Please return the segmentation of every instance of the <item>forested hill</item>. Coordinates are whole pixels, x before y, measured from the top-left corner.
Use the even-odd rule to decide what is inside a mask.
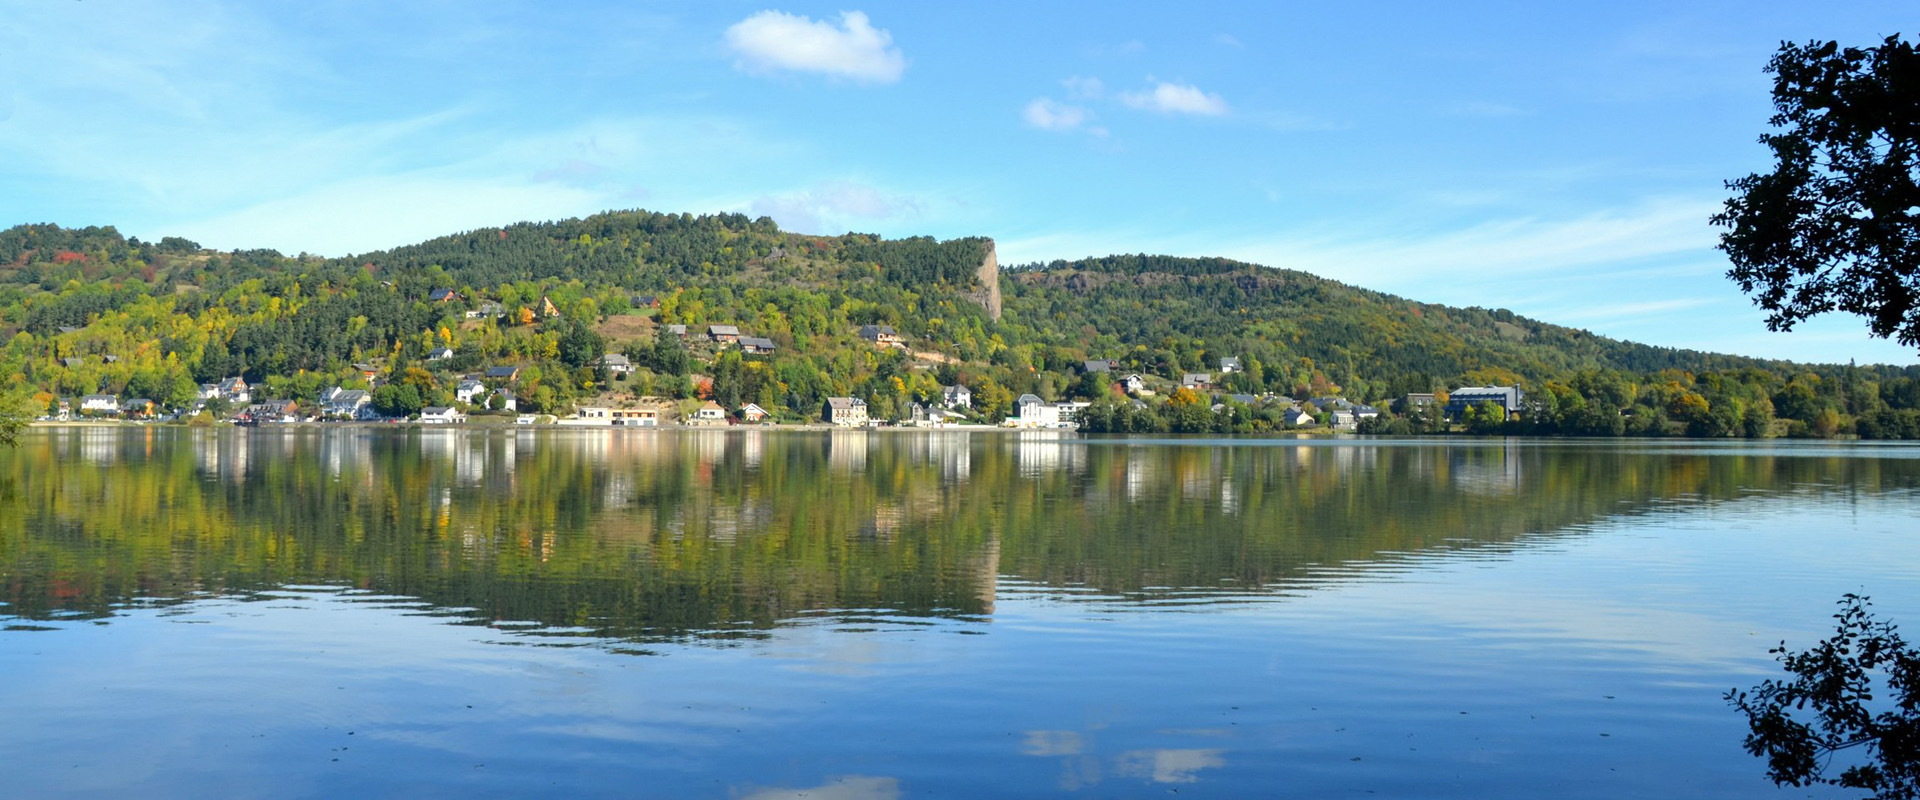
[[[581,403],[701,395],[729,405],[749,400],[789,420],[816,416],[825,396],[862,396],[876,417],[897,417],[953,382],[973,387],[978,415],[993,420],[1022,392],[1057,399],[1106,397],[1106,373],[1084,374],[1087,360],[1112,360],[1114,371],[1140,374],[1166,398],[1185,372],[1217,372],[1222,358],[1239,358],[1246,368],[1217,382],[1220,392],[1304,396],[1340,394],[1362,402],[1466,385],[1505,384],[1606,395],[1630,416],[1637,405],[1673,412],[1675,425],[1709,406],[1746,412],[1780,399],[1782,418],[1810,420],[1821,411],[1849,419],[1889,407],[1877,398],[1917,386],[1912,369],[1796,365],[1622,342],[1493,310],[1429,305],[1304,274],[1221,259],[1133,255],[997,269],[991,240],[802,235],[780,230],[769,218],[620,211],[567,220],[485,228],[383,251],[333,258],[263,250],[215,251],[176,236],[143,242],[106,227],[17,226],[0,234],[0,375],[50,400],[96,393],[153,399],[166,408],[192,404],[200,384],[239,374],[271,396],[310,401],[327,385],[366,386],[360,363],[376,367],[375,383],[412,386],[412,404],[449,403],[460,376],[494,364],[526,367],[512,383],[524,409],[566,414]],[[774,343],[772,354],[663,341],[662,328],[730,325]],[[855,335],[861,325],[893,325],[907,346],[881,348]],[[626,353],[640,368],[629,378],[590,369],[602,353]],[[997,288],[1004,314],[992,313]]]
[[[1024,338],[1086,343],[1096,353],[1131,352],[1151,365],[1169,362],[1182,341],[1200,345],[1206,355],[1254,357],[1269,368],[1292,363],[1300,373],[1286,382],[1306,386],[1316,369],[1348,391],[1366,396],[1389,396],[1405,393],[1382,383],[1406,383],[1405,390],[1474,375],[1470,383],[1533,383],[1593,368],[1647,374],[1669,369],[1693,372],[1752,369],[1791,373],[1793,363],[1654,346],[1613,339],[1496,310],[1427,304],[1348,285],[1306,273],[1219,258],[1120,255],[1101,258],[1009,266],[1008,325],[1022,329]],[[1206,362],[1206,358],[1179,358],[1183,363]]]

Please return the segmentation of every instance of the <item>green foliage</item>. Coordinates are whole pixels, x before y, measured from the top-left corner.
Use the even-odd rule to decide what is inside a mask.
[[[1768,777],[1777,784],[1797,786],[1827,785],[1868,791],[1879,800],[1909,800],[1920,796],[1920,653],[1903,641],[1892,623],[1873,619],[1867,597],[1848,594],[1842,600],[1835,635],[1803,652],[1789,652],[1784,642],[1771,651],[1794,678],[1789,681],[1768,680],[1750,690],[1729,690],[1725,699],[1748,718],[1750,732],[1744,741],[1747,751],[1768,760]],[[1835,755],[1857,749],[1859,754],[1842,760],[1837,774],[1830,774]]]

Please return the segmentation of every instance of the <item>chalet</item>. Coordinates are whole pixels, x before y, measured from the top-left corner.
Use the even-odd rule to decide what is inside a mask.
[[[713,426],[723,426],[727,424],[727,413],[725,408],[710,400],[703,403],[700,408],[696,410],[689,422],[694,425]]]
[[[659,423],[659,409],[650,408],[618,408],[608,410],[608,417],[612,425],[626,427],[657,427]]]
[[[218,384],[217,391],[219,397],[234,405],[243,405],[249,403],[251,399],[251,392],[249,386],[243,377],[236,376],[222,381]]]
[[[1088,360],[1083,362],[1083,373],[1110,373],[1118,367],[1118,362],[1111,360],[1102,359],[1098,360]]]
[[[688,327],[683,324],[671,324],[666,326],[668,332],[683,339],[687,338],[688,334]]]
[[[1316,424],[1315,416],[1303,408],[1291,408],[1283,416],[1284,423],[1291,427],[1308,427]]]
[[[73,414],[71,399],[62,398],[58,400],[55,412],[53,415],[54,420],[63,422],[70,421]]]
[[[71,369],[75,369],[84,365],[84,359],[79,357],[66,357],[60,359],[61,364],[67,368]]]
[[[158,410],[158,406],[154,401],[144,398],[132,398],[121,403],[121,413],[129,419],[144,419],[152,417]]]
[[[963,385],[942,386],[942,405],[948,409],[967,409],[972,407],[972,395],[970,390]]]
[[[431,406],[421,409],[419,417],[419,421],[424,424],[452,424],[463,423],[467,421],[466,415],[452,407],[438,406]]]
[[[904,340],[891,325],[870,325],[862,325],[858,332],[860,337],[882,345],[896,345],[903,344]]]
[[[457,302],[461,299],[456,291],[448,288],[437,288],[430,291],[428,298],[429,302],[438,303],[446,303]]]
[[[1181,387],[1203,391],[1210,391],[1212,387],[1212,376],[1207,373],[1184,373],[1181,379]]]
[[[729,325],[710,325],[707,332],[708,339],[723,344],[739,343],[741,335],[737,326]]]
[[[442,347],[430,351],[427,358],[432,361],[446,360],[454,357],[455,353],[451,348]]]
[[[630,307],[643,309],[650,308],[659,308],[659,300],[657,296],[651,295],[636,295],[631,298],[630,303]]]
[[[236,420],[251,424],[299,422],[297,406],[292,400],[265,400],[248,406],[236,416]]]
[[[216,398],[220,395],[219,384],[215,383],[205,383],[200,385],[198,395],[200,399],[209,400]]]
[[[744,354],[770,354],[775,351],[777,345],[770,339],[762,337],[743,336],[738,340]]]
[[[492,301],[484,301],[464,313],[465,319],[483,319],[498,318],[505,310],[500,303]]]
[[[1445,409],[1447,415],[1454,418],[1460,417],[1469,407],[1478,405],[1484,402],[1490,402],[1504,409],[1509,417],[1522,410],[1523,393],[1516,385],[1502,387],[1462,387],[1451,391]]]
[[[1138,395],[1145,391],[1145,382],[1142,376],[1135,374],[1131,374],[1122,379],[1121,384],[1128,395]]]
[[[517,366],[494,366],[485,371],[485,377],[489,379],[511,382],[517,379],[520,368]]]
[[[468,378],[460,381],[456,387],[455,398],[458,402],[471,405],[475,403],[477,398],[483,398],[487,391],[487,386],[479,380]]]
[[[739,414],[742,420],[746,422],[753,423],[761,422],[769,417],[769,413],[754,403],[749,403],[739,408]]]
[[[602,356],[598,362],[599,366],[610,374],[621,375],[629,375],[633,373],[634,367],[630,360],[623,354],[608,353]]]
[[[517,398],[514,392],[510,389],[503,387],[494,391],[489,400],[489,407],[494,407],[503,411],[517,411]],[[497,407],[491,398],[498,398]]]
[[[1228,374],[1243,371],[1242,362],[1240,358],[1236,357],[1222,357],[1218,360],[1219,372],[1222,374]]]
[[[1339,430],[1353,430],[1357,424],[1357,417],[1353,409],[1351,407],[1331,410],[1327,413],[1329,426]]]
[[[321,412],[325,417],[347,419],[361,419],[371,416],[371,396],[366,390],[349,390],[334,386],[321,394]]]
[[[868,420],[867,404],[863,399],[848,397],[828,397],[824,406],[824,414],[825,420],[835,425],[854,427],[867,424]]]

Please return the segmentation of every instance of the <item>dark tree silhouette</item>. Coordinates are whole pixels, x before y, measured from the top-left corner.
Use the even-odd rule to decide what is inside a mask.
[[[1841,48],[1836,42],[1784,43],[1765,69],[1774,75],[1772,124],[1779,130],[1760,137],[1777,159],[1772,173],[1749,175],[1726,185],[1737,193],[1711,221],[1726,228],[1720,246],[1734,264],[1728,275],[1768,313],[1768,328],[1783,332],[1811,316],[1838,310],[1866,317],[1872,334],[1920,348],[1920,51],[1896,34],[1876,48]]]
[[[1836,635],[1803,652],[1789,653],[1784,642],[1771,651],[1795,679],[1787,681],[1768,680],[1750,690],[1729,690],[1725,699],[1749,718],[1750,732],[1744,744],[1749,753],[1768,759],[1768,777],[1778,784],[1796,786],[1829,785],[1870,791],[1877,800],[1910,800],[1920,796],[1920,654],[1900,638],[1894,624],[1873,619],[1867,597],[1848,594],[1841,600]],[[1837,773],[1829,774],[1836,756],[1847,752]]]

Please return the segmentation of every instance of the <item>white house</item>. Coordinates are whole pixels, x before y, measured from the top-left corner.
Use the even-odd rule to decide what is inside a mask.
[[[244,378],[236,376],[222,381],[217,388],[219,396],[224,397],[231,405],[244,405],[251,402],[251,395],[250,388]]]
[[[1127,394],[1132,395],[1138,395],[1145,391],[1145,383],[1143,377],[1137,374],[1130,374],[1123,379],[1122,384]]]
[[[1076,414],[1090,404],[1083,402],[1064,402],[1050,403],[1033,394],[1023,394],[1015,401],[1016,415],[1008,418],[1004,424],[1010,427],[1055,429],[1077,429]]]
[[[477,398],[483,398],[487,391],[486,385],[480,381],[470,378],[461,380],[456,388],[455,395],[457,401],[464,404],[474,404]]]
[[[1286,424],[1293,427],[1305,427],[1317,424],[1312,414],[1301,408],[1294,408],[1287,411],[1283,418]]]
[[[629,375],[633,373],[634,368],[630,360],[623,354],[608,353],[599,358],[599,365],[611,374],[622,375]]]
[[[964,409],[971,408],[972,402],[972,395],[970,390],[963,385],[955,385],[942,387],[942,405],[948,409]]]
[[[467,418],[455,408],[439,406],[432,406],[421,409],[419,421],[424,424],[450,424],[466,422]]]
[[[1229,374],[1243,370],[1241,359],[1237,357],[1221,357],[1218,361],[1219,371],[1223,374]]]
[[[492,395],[501,399],[497,410],[512,411],[517,411],[517,398],[514,392],[510,389],[502,387],[493,391]]]
[[[335,385],[321,394],[321,411],[324,416],[337,418],[358,419],[371,414],[370,395],[366,390],[348,390]]]
[[[722,426],[727,425],[727,414],[725,408],[710,400],[704,403],[693,415],[689,423],[697,425]]]
[[[455,354],[451,348],[441,347],[433,350],[428,354],[427,358],[434,361],[452,359]]]
[[[828,397],[824,407],[826,421],[836,425],[854,427],[865,425],[868,421],[867,403],[860,398],[844,397]]]
[[[760,422],[768,417],[769,413],[755,403],[748,403],[740,408],[739,412],[742,419],[747,422],[754,423]]]
[[[120,404],[118,398],[112,395],[96,394],[83,396],[81,403],[81,410],[99,413],[120,413]]]

